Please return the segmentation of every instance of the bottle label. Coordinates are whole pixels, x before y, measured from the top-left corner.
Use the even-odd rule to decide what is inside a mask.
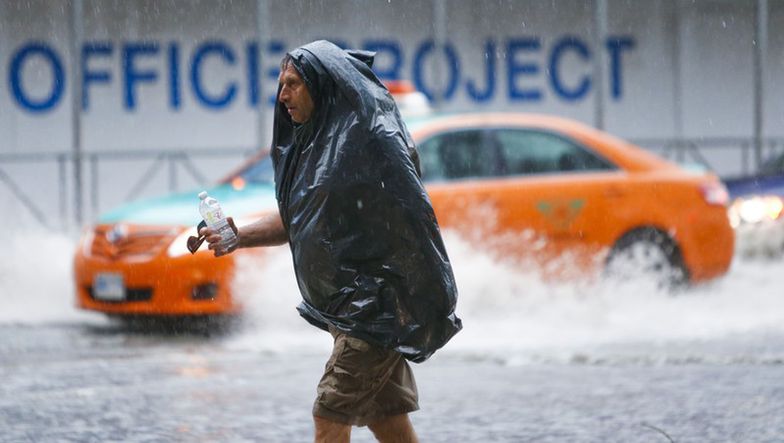
[[[223,216],[220,210],[216,211],[211,211],[207,212],[206,219],[205,221],[209,224],[208,225],[214,226],[220,223],[223,218]]]

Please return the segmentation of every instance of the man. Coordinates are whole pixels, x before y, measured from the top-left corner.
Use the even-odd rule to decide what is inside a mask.
[[[317,442],[349,442],[351,425],[368,426],[380,442],[417,442],[408,414],[418,408],[417,387],[407,360],[423,362],[462,328],[455,314],[456,292],[454,278],[430,202],[419,178],[416,150],[390,94],[372,72],[373,53],[343,50],[326,41],[317,41],[287,53],[282,62],[274,124],[272,154],[279,212],[237,229],[238,247],[268,246],[289,243],[303,301],[297,309],[308,322],[334,335],[334,349],[318,387],[313,411]],[[216,256],[235,250],[220,250],[220,236],[209,229],[202,230]]]

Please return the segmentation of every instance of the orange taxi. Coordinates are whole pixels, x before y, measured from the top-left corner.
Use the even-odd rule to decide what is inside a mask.
[[[616,137],[571,120],[551,116],[512,114],[465,114],[416,117],[406,122],[418,146],[422,175],[442,230],[456,233],[476,247],[517,266],[536,266],[549,278],[568,278],[624,269],[624,263],[632,263],[634,271],[660,273],[673,282],[698,282],[726,274],[732,260],[734,239],[727,214],[727,191],[714,175],[690,172]],[[85,231],[74,260],[77,301],[79,307],[111,314],[174,315],[199,315],[237,313],[242,309],[231,293],[235,255],[216,258],[204,249],[191,256],[185,245],[199,220],[197,190],[192,192],[132,203],[102,216],[97,225]],[[209,192],[220,201],[225,213],[242,223],[249,222],[263,212],[276,210],[271,160],[262,153]],[[238,253],[264,255],[263,250],[243,250]]]

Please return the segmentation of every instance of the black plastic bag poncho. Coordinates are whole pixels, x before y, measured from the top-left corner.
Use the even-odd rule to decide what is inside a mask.
[[[278,102],[274,117],[272,158],[275,170],[276,192],[281,218],[288,234],[297,280],[303,299],[297,311],[311,323],[327,331],[329,325],[347,334],[399,352],[414,363],[424,361],[461,329],[461,321],[455,314],[457,291],[453,274],[430,201],[420,181],[414,145],[391,96],[372,71],[373,53],[361,51],[345,51],[327,41],[316,41],[290,52],[291,63],[303,79],[316,107],[310,119],[302,125],[294,124],[284,105]]]

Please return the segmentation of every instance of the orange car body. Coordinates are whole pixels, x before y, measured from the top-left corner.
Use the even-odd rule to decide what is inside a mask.
[[[468,114],[425,118],[409,122],[409,128],[418,145],[425,183],[442,230],[455,231],[476,246],[502,259],[541,265],[546,275],[556,278],[595,274],[622,237],[638,229],[656,229],[674,242],[690,281],[708,280],[726,273],[732,261],[734,236],[727,217],[725,190],[717,178],[709,174],[689,172],[638,147],[577,122],[556,117],[522,114]],[[196,192],[180,198],[193,214],[188,223],[148,223],[144,217],[135,217],[135,209],[148,211],[143,202],[106,218],[84,235],[75,256],[75,276],[78,306],[111,314],[172,315],[196,315],[237,313],[242,308],[230,292],[234,275],[234,256],[214,258],[210,252],[184,253],[184,240],[198,221]],[[241,176],[253,166],[253,161],[225,183],[217,196],[227,214],[251,220],[263,212],[276,210],[270,184],[254,192]],[[175,210],[171,204],[156,202],[159,211]],[[239,251],[263,258],[263,250]],[[551,161],[551,147],[564,153]],[[539,157],[529,160],[527,150]],[[474,152],[473,162],[465,153]]]

